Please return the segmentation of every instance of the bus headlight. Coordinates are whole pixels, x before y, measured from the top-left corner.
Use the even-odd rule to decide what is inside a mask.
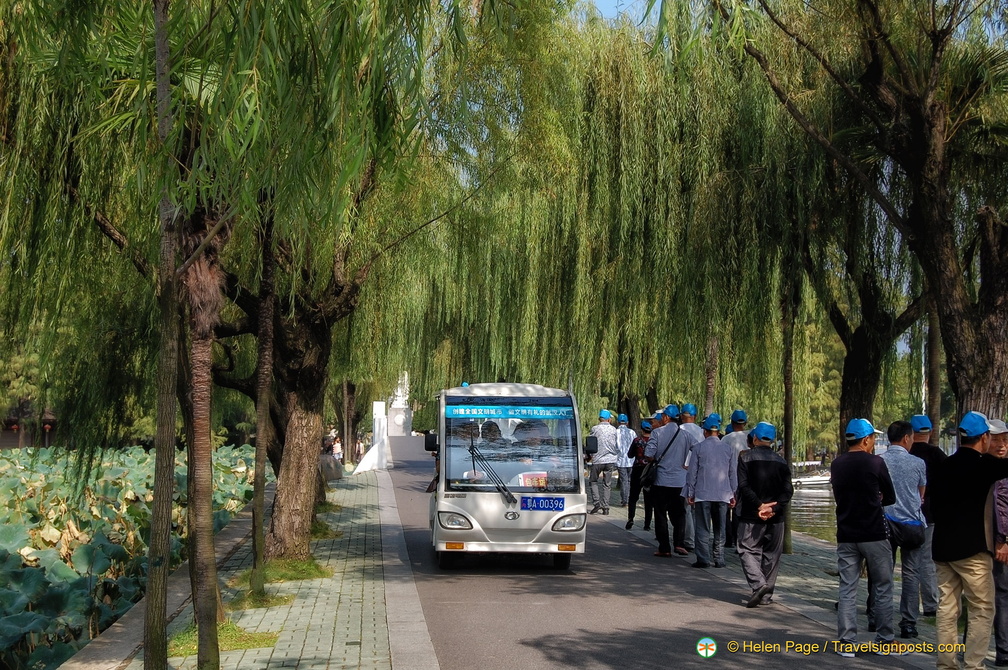
[[[469,530],[473,528],[472,523],[464,516],[460,514],[452,512],[439,512],[438,518],[441,526],[446,529],[457,530]]]
[[[575,514],[562,517],[552,524],[552,531],[580,531],[585,527],[586,519],[586,514]]]

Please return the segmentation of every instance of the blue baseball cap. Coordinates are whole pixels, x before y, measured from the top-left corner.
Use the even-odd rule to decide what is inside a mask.
[[[716,413],[712,413],[705,418],[702,424],[702,428],[705,430],[715,431],[720,429],[721,419],[720,415]]]
[[[618,422],[621,423],[626,423],[628,422],[628,418],[626,414],[619,414],[618,417]]]
[[[645,420],[641,422],[641,427],[643,431],[650,431],[652,430],[652,426],[650,422],[646,420]]]
[[[979,437],[990,431],[991,426],[985,415],[979,412],[972,411],[966,413],[962,418],[959,425],[959,434],[964,437],[971,438]]]
[[[655,412],[654,413],[652,417],[651,416],[652,421],[656,421],[660,420],[663,414],[663,410],[659,410]]]
[[[609,419],[612,417],[612,413],[607,409],[602,409],[599,413],[599,418],[602,419]]]
[[[751,434],[754,440],[765,440],[774,441],[776,438],[776,429],[772,424],[765,422],[760,422],[755,426],[751,432]]]
[[[732,423],[738,422],[740,423],[747,422],[748,418],[746,412],[741,409],[736,409],[731,415],[730,419]]]
[[[914,432],[930,432],[933,427],[929,417],[925,415],[914,415],[909,421]]]
[[[731,423],[728,423],[725,428],[724,433],[726,435],[730,433],[735,432]]]
[[[688,403],[683,405],[681,410],[683,414],[688,414],[692,416],[696,416],[697,412],[696,406],[690,403]]]
[[[855,418],[850,421],[847,426],[845,432],[845,438],[850,441],[862,439],[875,432],[875,428],[868,420],[860,418]]]
[[[669,404],[664,409],[664,414],[671,418],[678,418],[680,414],[680,410],[678,406],[674,404]]]

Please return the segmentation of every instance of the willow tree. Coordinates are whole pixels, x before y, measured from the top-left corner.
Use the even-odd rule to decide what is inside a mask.
[[[971,188],[973,156],[983,154],[987,174],[1004,171],[1005,83],[1008,78],[1008,61],[1004,45],[1005,5],[992,0],[975,3],[841,0],[810,8],[800,3],[775,4],[760,0],[754,13],[740,3],[716,0],[711,4],[740,48],[759,65],[771,90],[796,123],[863,190],[903,239],[920,263],[926,283],[936,295],[950,384],[957,395],[960,413],[973,408],[999,415],[1006,409],[1003,381],[1008,370],[1008,349],[1000,335],[1008,325],[1006,272],[1008,229],[1002,222],[1003,194]],[[845,98],[862,122],[856,133],[836,134],[814,117],[796,92],[820,87]],[[883,164],[884,182],[872,180],[868,165]],[[678,0],[663,0],[662,16],[674,10]],[[782,58],[796,48],[801,60]],[[977,255],[971,253],[972,240],[979,240]]]

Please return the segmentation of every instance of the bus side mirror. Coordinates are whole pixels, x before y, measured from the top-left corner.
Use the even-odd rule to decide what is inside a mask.
[[[598,449],[598,440],[597,436],[591,435],[586,437],[585,442],[585,448],[584,450],[586,454],[593,454],[597,453]]]
[[[438,435],[435,433],[427,433],[424,438],[424,445],[425,451],[432,452],[438,451]]]

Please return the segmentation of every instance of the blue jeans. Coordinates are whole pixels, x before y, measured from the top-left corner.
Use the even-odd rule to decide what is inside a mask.
[[[837,628],[839,641],[846,643],[857,643],[857,592],[861,560],[865,560],[874,593],[873,611],[877,628],[877,641],[890,642],[894,639],[893,612],[893,560],[891,546],[887,539],[877,541],[856,543],[842,542],[837,544],[837,555],[839,578],[839,595]]]
[[[725,538],[725,529],[728,504],[720,501],[696,501],[692,510],[694,518],[695,538],[695,554],[698,563],[724,565],[724,557],[723,553]]]

